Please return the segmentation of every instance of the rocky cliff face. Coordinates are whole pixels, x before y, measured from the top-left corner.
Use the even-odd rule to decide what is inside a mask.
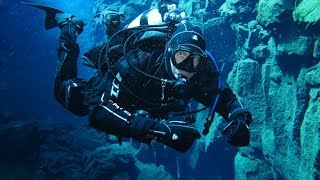
[[[234,162],[237,179],[281,178],[292,179],[317,179],[320,175],[319,159],[320,149],[319,143],[320,137],[320,111],[319,54],[319,34],[320,16],[319,11],[320,5],[319,1],[262,0],[258,1],[246,0],[228,0],[219,6],[213,8],[209,5],[218,3],[210,0],[205,3],[193,6],[199,9],[194,9],[190,15],[195,17],[195,21],[199,21],[203,26],[204,32],[208,40],[210,40],[208,50],[221,61],[224,73],[228,78],[229,83],[245,106],[250,109],[254,117],[254,121],[251,127],[252,137],[252,142],[250,146],[245,148],[240,148]],[[208,14],[212,12],[215,17],[197,18],[202,10]]]

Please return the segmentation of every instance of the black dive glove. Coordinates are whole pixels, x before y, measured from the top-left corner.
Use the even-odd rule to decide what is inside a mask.
[[[160,123],[155,126],[155,130],[151,130],[152,134],[156,135],[156,139],[157,141],[166,145],[178,151],[185,152],[191,147],[194,141],[195,140],[200,138],[201,136],[198,130],[193,127],[182,121],[168,121],[170,122]]]
[[[155,127],[158,122],[149,118],[147,115],[141,114],[135,114],[133,118],[131,120],[129,127],[129,137],[131,137],[136,140],[141,142],[144,143],[150,144],[151,142],[155,137],[151,134],[150,133],[150,129]]]
[[[143,111],[138,111],[132,118],[129,125],[128,130],[128,134],[127,136],[144,143],[150,144],[151,141],[155,139],[159,142],[164,144],[177,150],[183,152],[187,151],[192,145],[195,139],[200,139],[200,133],[194,128],[187,123],[183,121],[162,121],[160,122],[149,118],[148,113]]]
[[[229,121],[228,125],[224,128],[222,134],[228,136],[227,142],[232,145],[241,147],[249,145],[250,141],[250,137],[249,126],[252,120],[252,118],[251,113],[244,109],[237,109],[229,115]]]

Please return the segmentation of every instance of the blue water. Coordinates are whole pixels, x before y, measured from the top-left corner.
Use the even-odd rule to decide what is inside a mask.
[[[1,109],[5,112],[14,112],[18,111],[22,112],[43,113],[55,113],[60,110],[52,95],[52,91],[56,62],[56,43],[59,33],[58,28],[47,31],[43,27],[44,20],[44,12],[37,9],[26,6],[16,2],[12,2],[8,0],[3,2],[1,9],[2,30],[0,35],[1,39],[1,51],[3,51],[1,67],[1,84],[3,84],[1,90],[1,98],[5,103],[1,103]],[[75,12],[89,19],[91,15],[93,4],[84,3],[87,8],[79,8],[83,7],[83,3],[72,3],[68,5],[67,1],[58,1],[54,3],[45,3],[64,10],[68,12]]]

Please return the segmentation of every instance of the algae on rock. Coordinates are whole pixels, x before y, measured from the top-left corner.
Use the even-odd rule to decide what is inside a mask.
[[[320,1],[313,0],[303,0],[296,8],[293,13],[294,22],[295,21],[296,21],[308,23],[313,23],[313,24],[317,23],[320,19]]]

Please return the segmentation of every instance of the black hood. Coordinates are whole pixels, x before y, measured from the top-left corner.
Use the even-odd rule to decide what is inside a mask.
[[[189,51],[190,53],[199,55],[205,57],[206,57],[206,55],[205,51],[206,47],[205,40],[199,27],[195,26],[188,22],[181,22],[177,27],[173,34],[172,33],[171,38],[169,41],[167,45],[168,52],[170,56],[168,57],[171,57],[176,51],[181,50]]]

